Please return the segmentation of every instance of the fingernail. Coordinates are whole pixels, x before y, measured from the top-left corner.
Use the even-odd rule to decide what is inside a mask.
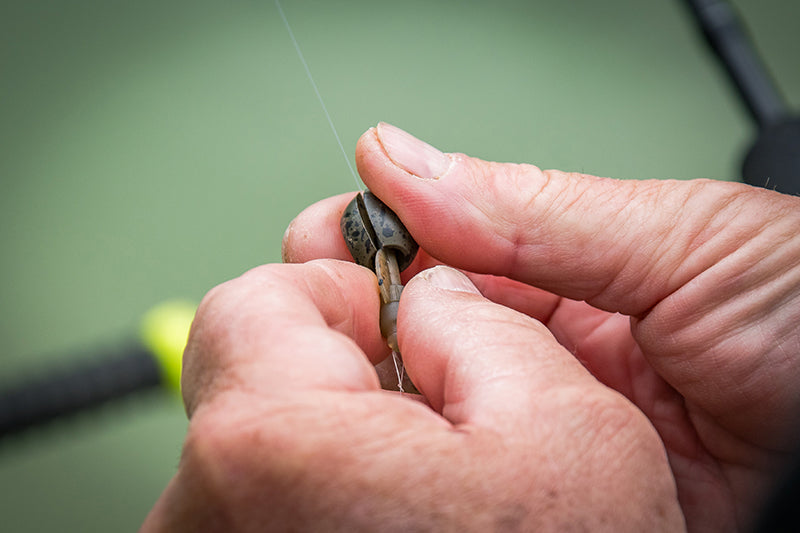
[[[293,228],[296,218],[289,225],[285,231],[282,239],[281,248],[282,263],[293,263],[290,251],[290,241],[292,238]]]
[[[439,265],[425,271],[419,275],[426,280],[432,285],[438,288],[454,291],[481,294],[468,277],[459,271],[450,267]]]
[[[393,163],[408,172],[422,179],[437,179],[446,173],[452,162],[449,157],[437,149],[402,130],[388,123],[379,123],[376,129],[379,141]]]

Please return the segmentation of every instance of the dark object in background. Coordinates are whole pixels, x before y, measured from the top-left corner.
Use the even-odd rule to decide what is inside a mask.
[[[124,348],[117,353],[104,353],[87,359],[83,358],[60,370],[51,370],[0,392],[0,438],[101,405],[116,399],[125,397],[137,392],[162,387],[162,376],[158,365],[151,352],[139,345]]]
[[[800,450],[798,450],[793,467],[789,470],[788,474],[768,502],[757,523],[754,533],[795,533],[800,531],[800,511],[798,507],[800,502]]]
[[[761,129],[757,138],[744,159],[742,169],[742,174],[745,182],[786,193],[796,195],[800,194],[800,117],[795,117],[765,127]],[[765,184],[759,181],[766,179]]]
[[[167,388],[179,393],[183,352],[196,307],[193,303],[171,299],[153,307],[142,317],[138,342],[128,342],[90,356],[61,358],[68,362],[60,369],[50,369],[36,376],[0,388],[0,439],[52,421],[81,413],[131,395],[160,388]]]
[[[732,6],[724,0],[684,0],[703,34],[706,41],[721,63],[749,114],[758,127],[758,135],[742,162],[742,178],[746,183],[775,190],[789,194],[800,195],[800,116],[792,115],[787,105],[754,48]]]

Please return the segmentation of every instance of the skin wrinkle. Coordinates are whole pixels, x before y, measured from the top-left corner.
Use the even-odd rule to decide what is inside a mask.
[[[638,252],[643,260],[643,264],[637,267],[639,278],[635,285],[643,285],[647,282],[649,294],[646,302],[642,302],[640,309],[634,314],[639,315],[648,310],[656,302],[664,298],[671,290],[669,282],[658,282],[662,279],[668,280],[670,275],[664,275],[662,271],[666,269],[676,271],[678,267],[670,266],[665,258],[669,256],[680,256],[684,236],[682,224],[673,224],[675,225],[653,228],[648,244],[653,244],[653,249],[647,253]],[[662,198],[665,194],[664,189],[648,182],[647,192],[640,194],[649,207],[648,211],[655,211],[659,209],[664,210]],[[671,217],[676,220],[684,220],[682,212],[685,205],[681,203]],[[656,284],[664,286],[658,289]]]
[[[714,326],[715,330],[720,332],[720,335],[714,339],[714,343],[718,345],[718,341],[733,337],[745,331],[745,327],[741,322],[743,318],[752,318],[752,312],[749,311],[738,320],[718,302],[713,302],[715,312],[710,315],[701,309],[697,310],[702,318],[703,323],[707,322],[717,316],[727,316],[732,317],[727,320],[727,327],[722,324],[717,324]],[[742,302],[744,297],[746,299],[748,294],[763,292],[762,285],[768,285],[773,284],[774,280],[769,279],[765,276],[759,276],[763,279],[758,285],[750,289],[747,293],[739,294],[736,298],[729,300],[731,304],[740,305],[749,305],[747,304],[735,304],[735,302]],[[780,290],[776,293],[777,302],[767,302],[760,305],[765,314],[769,314],[771,310],[777,308],[791,296]],[[725,264],[730,261],[737,263],[741,260],[737,258],[726,258],[719,263],[715,269],[705,273],[705,276],[713,275],[720,268],[724,268]],[[676,330],[673,335],[680,336],[682,328],[690,327],[695,330],[698,325],[696,322],[691,321]],[[726,298],[732,291],[722,288],[718,292],[722,297]],[[753,324],[747,324],[746,329],[750,329]],[[740,254],[744,251],[740,248],[737,252]],[[766,271],[775,271],[771,268],[767,268]],[[759,250],[755,255],[760,254]],[[767,315],[762,314],[762,317]]]
[[[555,302],[552,308],[549,313],[545,315],[541,321],[544,324],[550,329],[551,324],[566,300],[565,298],[559,297]],[[571,351],[574,349],[567,345],[567,349]]]
[[[709,411],[708,415],[714,423],[728,429],[732,438],[740,439],[743,432],[752,431],[752,436],[745,440],[761,449],[776,453],[786,453],[794,449],[795,438],[791,429],[786,427],[776,427],[771,417],[765,418],[763,414],[764,410],[780,413],[787,410],[781,407],[791,402],[791,398],[787,400],[784,395],[780,395],[769,388],[776,378],[772,376],[765,376],[752,383],[746,383],[736,387],[738,392],[738,398],[731,402],[732,408],[740,413],[738,417],[717,408]],[[762,383],[766,393],[755,396],[748,391]],[[747,373],[741,381],[748,381]],[[744,423],[738,418],[745,418]],[[790,415],[792,405],[788,410]]]
[[[282,391],[287,388],[288,374],[280,381],[276,381],[271,374],[264,374],[259,361],[259,352],[266,351],[257,346],[257,350],[245,352],[247,359],[227,363],[224,368],[218,370],[214,382],[210,383],[202,401],[207,402],[226,392],[237,390],[252,393],[255,397],[267,389],[271,392]],[[287,324],[283,331],[290,334],[296,329],[295,338],[304,339],[324,350],[327,346],[343,344],[352,351],[359,349],[352,339],[338,332],[327,333],[327,327],[313,327],[305,326],[299,329],[295,324]],[[358,380],[352,377],[345,379],[339,375],[331,375],[323,383],[318,380],[314,383],[315,390],[360,390],[365,387],[378,388],[377,377],[367,373],[368,368],[364,365]],[[311,374],[315,369],[308,370],[308,364],[304,361],[286,360],[295,366],[298,375]],[[314,339],[327,337],[327,342],[323,344],[316,343]],[[254,377],[261,374],[263,379],[254,382]],[[271,348],[280,350],[280,344]],[[353,368],[353,375],[357,369]]]
[[[594,421],[596,430],[583,436],[588,438],[573,440],[568,453],[579,462],[594,466],[600,477],[606,476],[612,478],[627,469],[632,456],[641,454],[658,455],[661,460],[666,459],[666,453],[662,446],[644,447],[645,442],[658,439],[655,429],[639,410],[620,394],[600,396],[595,388],[595,393],[589,396],[584,395],[577,404],[574,398],[565,397],[569,403],[567,409],[577,411],[578,415],[573,412],[572,417],[590,419]],[[592,457],[597,450],[602,450],[613,441],[617,448],[614,455],[598,461]]]
[[[642,259],[643,255],[640,249],[641,243],[631,241],[624,254],[620,254],[622,249],[619,240],[606,246],[587,233],[586,238],[593,248],[603,250],[596,261],[600,264],[609,264],[610,260],[616,266],[612,269],[616,274],[605,280],[596,280],[601,284],[591,289],[591,294],[582,294],[581,298],[599,308],[614,311],[621,311],[627,314],[634,314],[639,310],[620,303],[617,297],[607,299],[606,294],[621,283],[624,286],[640,287],[640,268],[629,268],[629,265]],[[618,187],[609,192],[614,194],[609,199],[608,205],[618,205],[619,209],[611,220],[622,218],[619,231],[615,233],[624,235],[627,231],[626,227],[630,225],[627,217],[620,217],[620,213],[627,211],[633,214],[639,211],[630,211],[628,206],[639,201],[638,192],[641,186],[633,182],[625,185],[625,197],[620,197]],[[598,181],[609,183],[607,179],[589,177],[585,180],[583,175],[576,175],[582,180],[577,183],[584,185],[577,189],[579,193],[571,195],[569,204],[559,204],[557,211],[566,212],[582,212],[580,206],[582,202],[598,202],[597,190],[586,185],[590,184],[596,186]],[[585,233],[586,224],[581,224],[579,220],[567,223],[582,229],[575,234]],[[605,227],[601,234],[599,228],[594,231],[596,235],[612,233]],[[585,195],[592,191],[593,196],[590,200]],[[573,248],[585,249],[586,247],[573,245]],[[631,278],[631,271],[637,272],[635,277]],[[613,251],[613,260],[608,258]],[[575,187],[567,188],[574,191]],[[569,230],[563,233],[570,234]],[[569,176],[575,179],[574,175]]]
[[[689,242],[684,244],[683,260],[673,270],[675,274],[682,272],[681,279],[674,280],[675,275],[670,276],[670,282],[674,288],[662,297],[654,306],[639,317],[641,322],[645,322],[647,317],[658,307],[668,303],[681,294],[683,288],[694,286],[699,278],[708,275],[713,268],[729,259],[744,247],[739,244],[734,248],[722,245],[723,251],[713,254],[716,258],[711,262],[706,262],[694,268],[687,268],[688,264],[695,262],[695,256],[711,247],[712,250],[720,247],[714,238],[719,232],[718,228],[726,228],[724,239],[732,244],[739,241],[730,235],[729,220],[735,220],[737,213],[729,214],[729,210],[734,207],[737,212],[741,210],[739,198],[745,192],[740,190],[717,202],[718,207],[707,210],[703,221],[699,223],[699,227]],[[767,222],[763,223],[760,228],[752,228],[748,219],[747,224],[750,232],[756,229],[757,233],[750,238],[749,242],[757,241],[763,228],[767,227]],[[703,182],[692,186],[699,194],[708,183]],[[698,216],[695,208],[691,216],[696,220]],[[684,231],[682,227],[677,226],[673,229]],[[711,233],[712,239],[704,238]],[[698,221],[693,223],[698,226]],[[687,210],[691,208],[687,204]]]
[[[698,277],[708,273],[716,274],[719,269],[724,267],[729,263],[736,264],[737,277],[741,278],[745,275],[752,275],[752,268],[758,265],[763,259],[763,253],[748,254],[749,248],[760,245],[763,238],[763,233],[766,229],[766,224],[759,227],[748,227],[743,229],[749,236],[743,244],[737,236],[730,236],[730,226],[721,241],[713,233],[711,238],[704,241],[702,245],[691,251],[684,262],[684,265],[694,260],[694,255],[702,252],[706,253],[706,249],[711,248],[713,255],[713,259],[707,261],[698,268],[694,269],[694,275],[688,276],[682,285],[689,285]],[[741,257],[749,255],[754,259],[743,263]],[[708,227],[714,222],[713,217],[704,229],[709,232],[713,231]],[[745,270],[741,272],[743,265]],[[714,249],[718,250],[713,254]]]
[[[773,330],[774,314],[786,307],[789,302],[798,299],[798,290],[793,293],[785,293],[777,289],[774,291],[758,290],[762,287],[757,287],[748,292],[753,296],[739,306],[744,307],[739,311],[732,310],[727,312],[732,318],[728,327],[720,329],[719,339],[717,344],[724,348],[724,344],[737,343],[740,349],[743,345],[739,339],[746,337],[752,338],[750,345],[762,347],[775,347],[780,340],[779,334]],[[733,307],[737,304],[742,300],[729,300],[727,307]],[[795,361],[785,360],[793,367],[798,366]],[[755,367],[761,366],[761,362],[753,361]],[[753,305],[756,299],[761,301],[757,305]],[[758,308],[756,312],[749,311],[754,307]],[[761,333],[754,336],[754,330]],[[751,322],[746,324],[746,319]]]
[[[692,278],[700,273],[711,265],[706,262],[696,269],[697,273],[688,276],[683,272],[687,270],[691,272],[694,269],[686,269],[687,264],[694,263],[696,255],[716,245],[716,236],[721,229],[726,228],[726,239],[733,241],[728,235],[730,230],[726,223],[731,219],[727,208],[733,204],[735,197],[731,196],[724,200],[717,200],[713,208],[706,207],[703,214],[699,215],[696,203],[691,201],[694,195],[689,193],[686,200],[677,214],[680,220],[686,219],[695,221],[689,228],[693,231],[687,231],[685,225],[674,226],[670,236],[673,242],[681,242],[677,255],[684,258],[677,266],[669,277],[671,285],[679,287],[690,282]],[[707,187],[705,182],[692,184],[692,192],[696,192],[699,197]],[[682,279],[675,280],[671,279],[680,273]],[[708,238],[709,234],[712,238]]]
[[[634,374],[642,375],[647,372],[643,369],[635,373],[634,368],[637,363],[641,367],[646,367],[650,373],[654,373],[636,344],[629,349],[627,354],[623,357],[624,363],[623,367],[625,371],[627,382],[633,384],[631,392],[633,403],[640,406],[642,402],[642,397],[641,390],[637,391],[635,387],[641,380],[635,379]],[[652,396],[652,392],[648,390],[649,396]]]
[[[693,259],[691,252],[688,258],[684,254],[707,232],[708,228],[713,221],[721,216],[719,210],[712,210],[708,213],[709,219],[702,225],[702,229],[694,233],[686,243],[685,224],[679,224],[665,228],[663,236],[658,242],[668,244],[666,250],[674,249],[676,253],[668,254],[657,249],[649,254],[642,254],[640,250],[632,250],[628,252],[628,258],[621,268],[617,269],[620,277],[630,270],[629,266],[631,258],[642,259],[650,259],[649,266],[643,265],[637,266],[634,270],[643,274],[636,274],[640,281],[633,283],[637,286],[643,285],[643,279],[654,280],[673,277],[668,274],[659,272],[665,265],[665,256],[670,255],[686,258],[672,268],[672,272],[686,272],[686,263]],[[633,193],[637,203],[652,196],[653,209],[664,210],[665,204],[660,198],[665,194],[664,190],[671,182],[655,183],[650,181],[636,182]],[[638,311],[632,310],[627,313],[642,318],[648,314],[654,305],[667,298],[673,292],[680,289],[674,285],[683,281],[671,279],[665,286],[661,295],[657,292],[649,297],[650,303],[647,308]],[[698,215],[695,205],[689,201],[682,203],[672,201],[678,210],[673,217],[677,220],[687,218],[696,220]],[[692,186],[694,192],[699,192],[708,185],[704,182]],[[615,277],[603,290],[609,291],[617,280]],[[688,217],[680,214],[690,212]],[[686,199],[692,198],[691,193]]]
[[[794,358],[800,351],[800,347],[796,341],[795,345],[792,349],[786,348],[786,341],[785,337],[789,335],[785,333],[778,336],[775,345],[775,349],[779,355],[779,359],[782,363],[782,366],[789,368],[794,364]],[[791,327],[787,325],[786,328]]]
[[[504,244],[500,247],[500,255],[506,259],[503,268],[498,274],[526,282],[536,281],[531,277],[537,273],[531,271],[530,265],[542,264],[547,265],[553,262],[551,258],[555,255],[561,255],[561,251],[556,247],[546,247],[539,243],[529,241],[531,237],[529,228],[541,225],[536,221],[546,215],[546,211],[542,216],[536,217],[524,224],[515,223],[509,225],[508,235],[495,232],[493,237],[502,239]],[[528,202],[541,202],[539,195],[544,194],[544,188],[538,195]],[[484,217],[489,217],[489,205],[484,213]],[[560,257],[556,261],[564,261]]]
[[[513,259],[510,255],[515,252],[511,238],[505,234],[509,231],[516,231],[516,221],[503,218],[498,222],[496,212],[497,206],[493,203],[483,201],[484,197],[489,198],[503,198],[503,191],[497,187],[501,183],[497,180],[481,180],[477,187],[491,189],[483,195],[478,196],[479,203],[464,197],[470,212],[458,218],[470,221],[468,229],[474,226],[480,228],[490,228],[490,232],[486,237],[491,248],[497,247],[501,250],[500,254],[503,258],[508,256],[511,260],[506,262],[506,269],[508,270],[513,267]],[[464,167],[471,167],[471,157],[458,161],[466,163],[458,166],[461,173],[470,174],[470,169]],[[498,247],[496,240],[498,236],[505,244]],[[499,231],[502,225],[505,231]],[[501,275],[507,272],[500,272]]]
[[[504,268],[502,272],[492,272],[493,274],[510,275],[515,278],[514,274],[518,269],[518,260],[515,256],[519,253],[517,245],[527,246],[522,236],[523,227],[536,224],[520,224],[519,220],[502,218],[498,225],[497,208],[496,203],[477,203],[473,201],[467,201],[472,210],[472,216],[462,217],[468,220],[478,218],[473,215],[478,212],[484,223],[477,223],[478,228],[494,228],[487,237],[491,237],[489,246],[501,249],[500,255],[506,259]],[[504,198],[508,188],[508,182],[520,183],[520,177],[524,172],[536,167],[515,165],[513,172],[506,172],[504,167],[498,166],[498,169],[503,169],[503,178],[480,180],[478,187],[490,187],[491,191],[484,195],[479,195],[478,198]],[[466,162],[467,166],[459,165],[462,173],[470,174],[472,165],[472,158],[464,157],[459,163]],[[534,205],[541,192],[541,187],[536,190],[526,194],[528,200],[523,201]],[[524,211],[534,215],[537,210],[529,209]],[[505,243],[498,247],[497,238],[501,239]],[[510,209],[509,212],[514,213],[519,209]],[[529,277],[523,274],[521,280]],[[505,231],[499,231],[502,225]],[[531,187],[525,187],[526,192]],[[517,197],[514,202],[519,201]]]
[[[220,456],[230,444],[238,443],[240,435],[255,432],[264,427],[263,411],[253,408],[243,411],[235,408],[242,400],[251,406],[260,406],[262,399],[256,394],[239,390],[230,390],[216,398],[214,403],[205,403],[200,407],[191,421],[181,462],[181,470],[187,470],[187,463],[195,463],[194,472],[201,471],[209,480],[207,486],[216,489],[217,495],[209,502],[225,502],[232,491],[228,490],[229,485],[236,486],[236,479],[230,479],[236,473],[227,469]],[[230,414],[239,415],[231,418]]]
[[[527,328],[538,323],[533,323],[529,317],[515,313],[504,313],[503,319],[499,320],[494,316],[493,309],[489,309],[484,301],[474,303],[464,302],[459,305],[457,311],[462,318],[472,323],[482,323],[487,329],[508,328]],[[462,390],[461,384],[462,376],[467,376],[471,373],[469,366],[465,366],[465,362],[450,359],[444,374],[445,383],[444,390],[448,395],[444,400],[445,405],[461,403],[463,398],[457,394]],[[459,338],[458,351],[469,353],[479,353],[483,348],[483,343],[479,338],[469,344],[465,344],[464,337],[457,334],[449,336]],[[509,344],[507,349],[500,345],[499,352],[510,351],[516,351],[518,342],[509,337]],[[481,381],[482,385],[492,381],[492,376],[482,376]],[[537,358],[537,364],[542,364],[542,359],[549,360],[544,353],[541,357]],[[517,368],[513,374],[506,373],[506,379],[521,370]],[[497,328],[491,328],[493,323],[497,323]],[[413,365],[413,361],[409,362]]]
[[[539,200],[537,208],[543,211],[540,218],[548,220],[557,220],[567,212],[569,207],[579,202],[582,197],[587,191],[587,187],[581,187],[576,196],[574,193],[579,184],[583,185],[582,181],[583,175],[574,173],[567,173],[556,170],[539,171],[545,178],[545,182],[541,188],[541,194],[547,194],[545,202]]]
[[[750,290],[754,291],[772,285],[779,286],[781,293],[797,293],[800,286],[800,257],[794,257],[790,254],[780,254],[781,247],[770,246],[769,251],[757,250],[749,254],[753,258],[749,270],[750,274],[749,279]],[[744,281],[741,276],[734,278],[730,276],[732,288],[737,288],[734,282],[744,285]],[[778,298],[777,304],[785,303],[788,297]],[[800,238],[794,238],[797,243],[793,248],[800,248]],[[733,257],[727,257],[727,261],[735,261]],[[742,250],[739,255],[745,254],[747,250]],[[789,263],[785,262],[788,257]],[[744,262],[737,257],[740,262]],[[720,267],[727,266],[721,264]]]
[[[624,432],[633,434],[630,427],[634,424],[634,418],[642,415],[638,413],[626,413],[610,417],[607,413],[601,413],[597,418],[601,417],[608,422],[601,424],[601,430],[592,435],[582,446],[589,453],[594,449],[601,448],[611,439],[619,439],[619,434]],[[628,464],[628,458],[637,454],[641,443],[639,438],[628,437],[619,448],[616,455],[600,463],[595,462],[595,469],[600,471],[605,475],[614,472],[624,471]],[[656,432],[651,426],[651,434]],[[617,405],[611,409],[620,409]],[[626,402],[626,406],[631,405]]]
[[[646,241],[631,241],[624,245],[618,241],[607,248],[614,256],[621,257],[613,260],[615,273],[598,291],[586,300],[594,305],[603,308],[609,308],[603,301],[615,298],[605,296],[623,293],[630,293],[630,303],[622,307],[614,302],[612,310],[621,312],[630,316],[638,316],[649,308],[659,297],[659,292],[654,286],[660,278],[654,271],[663,263],[664,254],[659,251],[660,245],[668,241],[669,229],[655,228]],[[649,225],[649,219],[639,220],[634,218],[643,212],[653,212],[663,206],[659,199],[665,186],[656,180],[626,182],[624,198],[614,198],[615,202],[622,201],[622,207],[612,219],[618,222],[621,227],[617,233],[623,235],[629,231],[627,228]],[[603,264],[610,264],[612,260],[604,258],[599,261]],[[641,287],[646,287],[646,292],[637,296]],[[646,207],[652,203],[652,208],[642,210],[641,205]],[[651,247],[655,248],[651,251],[644,251]],[[659,240],[658,236],[659,232],[663,232]]]
[[[506,272],[502,273],[515,279],[527,280],[531,278],[530,265],[541,261],[548,262],[551,251],[544,249],[546,253],[542,254],[543,246],[535,242],[530,242],[530,228],[539,228],[541,220],[549,218],[554,199],[550,192],[554,185],[552,171],[542,171],[535,166],[513,166],[517,177],[512,180],[516,183],[520,181],[523,173],[534,176],[541,182],[535,189],[517,187],[516,191],[525,191],[524,198],[517,197],[513,200],[522,204],[522,208],[508,209],[511,216],[508,223],[510,235],[496,235],[505,240],[507,250],[505,254],[508,258],[506,265]],[[488,206],[484,216],[492,222],[496,215],[488,211],[494,206]],[[520,213],[526,213],[531,218],[521,222],[518,218],[513,218]],[[556,188],[557,196],[562,189]]]
[[[583,348],[587,343],[592,344],[594,335],[610,322],[615,319],[615,315],[608,315],[601,320],[595,323],[590,329],[586,330],[582,340],[574,343],[570,346],[567,347],[578,360],[587,360],[581,357],[583,352]]]
[[[451,393],[461,390],[460,384],[465,377],[470,382],[475,379],[471,376],[464,376],[465,372],[468,368],[463,361],[450,358],[445,371],[445,385],[444,390]],[[486,385],[495,379],[512,378],[522,370],[518,368],[513,371],[507,370],[499,373],[487,374],[484,363],[477,363],[478,368],[482,368],[481,385]],[[506,342],[502,342],[497,345],[497,353],[516,351],[518,341],[510,339]],[[484,320],[484,324],[496,324],[500,327],[509,326],[516,328],[525,328],[523,324],[510,321]],[[477,353],[485,344],[480,341],[477,346],[472,346],[461,341],[458,345],[460,351]],[[459,397],[448,396],[445,403],[462,401]],[[537,359],[537,365],[541,365],[547,358],[542,353]],[[479,314],[471,313],[470,317],[480,321]],[[538,355],[536,351],[531,351],[530,356]]]
[[[503,319],[498,319],[494,310],[483,302],[477,302],[469,308],[466,304],[461,310],[466,320],[477,322],[506,330],[512,328],[521,330],[536,329],[546,335],[551,336],[550,332],[538,321],[521,313],[515,312],[504,313]],[[505,350],[512,351],[520,342],[513,338],[508,338],[504,340],[498,339],[497,351],[501,352]],[[479,353],[479,348],[484,347],[484,339],[477,339],[478,346],[471,346],[467,343],[472,340],[468,337],[459,341],[459,346]],[[537,363],[548,362],[548,355],[540,355],[535,351],[529,351],[531,358],[538,354]]]
[[[610,293],[614,295],[616,291],[611,289],[617,285],[619,280],[627,275],[628,267],[634,260],[638,258],[637,252],[629,252],[624,255],[624,259],[612,275],[607,280],[603,280],[600,286],[591,294],[587,295],[585,301],[589,304],[599,309],[611,312],[620,312],[629,316],[637,314],[635,308],[630,308],[624,303],[619,301],[616,297],[612,297],[609,305],[604,302],[610,299],[605,296]],[[641,286],[637,283],[635,287]],[[623,281],[622,285],[627,285]]]

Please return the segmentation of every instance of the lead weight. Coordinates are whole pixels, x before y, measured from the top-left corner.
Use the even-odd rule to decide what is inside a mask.
[[[359,194],[348,204],[343,213],[340,223],[341,231],[348,248],[356,263],[375,271],[375,257],[377,250],[383,248],[393,251],[401,271],[408,267],[413,260],[419,247],[396,214],[371,192],[367,190]]]

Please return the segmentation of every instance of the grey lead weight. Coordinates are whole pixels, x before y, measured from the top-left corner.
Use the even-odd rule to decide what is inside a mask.
[[[417,252],[418,246],[396,214],[371,192],[367,190],[357,195],[345,208],[340,223],[342,234],[354,260],[360,265],[375,271],[375,255],[378,249],[384,248],[394,252],[400,272],[409,266]]]

